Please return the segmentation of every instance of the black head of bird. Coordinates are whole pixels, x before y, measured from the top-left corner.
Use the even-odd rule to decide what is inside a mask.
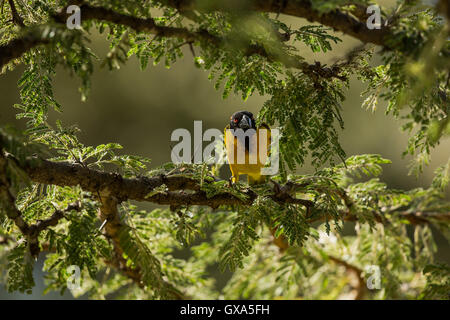
[[[249,129],[255,129],[256,131],[256,123],[254,117],[252,113],[248,111],[238,111],[233,114],[230,119],[230,129],[241,129],[245,131]]]

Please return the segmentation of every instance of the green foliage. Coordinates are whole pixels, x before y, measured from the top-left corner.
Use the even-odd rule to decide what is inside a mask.
[[[138,299],[159,298],[329,299],[348,298],[355,289],[355,270],[359,282],[369,281],[371,275],[370,266],[380,269],[381,288],[365,292],[366,297],[376,299],[449,299],[449,267],[443,264],[433,264],[436,252],[434,227],[450,240],[448,217],[450,205],[445,197],[450,179],[450,161],[438,168],[431,186],[407,191],[391,189],[381,179],[382,167],[391,161],[372,154],[347,157],[339,141],[339,131],[344,128],[342,105],[352,77],[366,83],[364,108],[374,111],[382,99],[387,102],[386,113],[402,121],[402,128],[411,135],[405,154],[417,155],[411,171],[418,173],[429,160],[431,149],[450,134],[449,109],[449,88],[450,50],[448,38],[449,25],[430,8],[417,6],[417,1],[400,3],[392,12],[384,11],[383,18],[389,17],[389,31],[377,66],[371,47],[354,50],[333,65],[312,64],[301,56],[303,46],[315,53],[329,54],[341,40],[326,26],[309,24],[296,28],[286,25],[278,15],[241,10],[217,11],[204,1],[198,11],[182,12],[169,6],[166,1],[88,1],[89,5],[106,8],[116,13],[147,20],[147,28],[132,28],[119,20],[109,21],[83,20],[82,30],[70,30],[53,18],[68,1],[16,0],[26,27],[21,28],[11,22],[11,9],[0,10],[0,55],[11,41],[20,39],[40,43],[3,67],[2,73],[24,63],[25,69],[19,81],[21,103],[16,105],[18,119],[28,119],[25,132],[0,127],[0,144],[2,172],[0,192],[11,192],[15,205],[28,225],[39,224],[74,202],[80,203],[80,210],[68,210],[55,224],[41,231],[37,238],[45,256],[47,290],[66,291],[70,276],[68,267],[79,266],[81,273],[81,287],[71,292],[76,296],[84,294],[97,299],[118,298]],[[142,70],[161,62],[168,68],[186,55],[185,46],[195,66],[209,73],[209,78],[224,99],[235,93],[245,101],[253,95],[268,96],[256,120],[280,129],[281,172],[267,184],[250,186],[240,183],[231,186],[228,181],[218,179],[218,168],[207,164],[166,164],[149,170],[150,159],[120,153],[122,146],[115,142],[86,147],[78,138],[79,129],[61,122],[49,123],[48,114],[51,110],[62,112],[63,108],[55,98],[52,85],[59,66],[80,79],[81,101],[88,98],[94,59],[98,59],[111,70],[117,69],[135,54]],[[112,172],[131,179],[164,177],[185,178],[196,183],[197,189],[182,191],[203,194],[210,200],[223,194],[243,204],[202,207],[184,204],[146,211],[124,199],[115,199],[118,209],[112,220],[102,221],[101,209],[105,194],[83,191],[80,186],[43,185],[31,182],[23,167],[35,163],[35,155],[56,162],[67,162],[84,168]],[[34,285],[32,260],[26,238],[6,214],[9,203],[0,205],[0,235],[12,240],[0,245],[0,278],[9,291],[31,292]],[[368,1],[312,1],[311,9],[322,15],[337,12],[352,14]],[[89,47],[89,38],[97,31],[110,42],[109,53],[99,59]],[[275,201],[277,184],[285,185],[284,198],[312,201],[313,206]],[[175,193],[165,183],[148,191],[146,199]],[[216,286],[216,269],[229,270],[231,278],[222,289]],[[309,160],[317,170],[311,174],[293,174]],[[274,237],[285,241],[289,248],[281,250],[274,243]],[[356,221],[344,235],[342,229],[349,220]],[[180,31],[185,37],[174,37]]]
[[[336,44],[342,40],[327,33],[328,29],[321,26],[310,25],[301,27],[299,30],[295,31],[294,32],[296,40],[305,43],[309,47],[310,47],[313,52],[326,52],[332,49],[331,45],[331,41]]]
[[[422,299],[442,299],[447,300],[449,299],[450,285],[450,269],[447,265],[441,264],[435,265],[428,265],[424,268],[423,272],[427,277],[427,285],[424,291],[421,296]]]
[[[160,296],[163,298],[168,298],[171,296],[164,280],[159,261],[156,259],[148,248],[131,229],[127,227],[123,227],[119,232],[119,240],[124,250],[124,254],[127,259],[127,264],[133,269],[138,268],[142,276],[142,282],[147,286],[154,290],[156,297]]]
[[[232,272],[238,267],[243,267],[242,261],[244,257],[249,255],[251,250],[253,241],[258,240],[258,234],[256,233],[256,229],[258,222],[257,218],[253,212],[240,212],[238,211],[234,220],[232,223],[233,229],[230,237],[221,248],[219,254],[223,271],[227,265]]]
[[[8,292],[13,292],[17,290],[22,293],[31,293],[32,289],[35,284],[33,276],[33,266],[34,266],[32,258],[26,245],[22,243],[10,251],[8,258],[8,265],[7,286]]]
[[[30,125],[36,125],[43,122],[49,106],[57,110],[60,110],[60,106],[56,101],[53,96],[51,81],[51,72],[53,71],[55,64],[51,59],[42,59],[46,63],[42,66],[42,70],[40,69],[41,65],[39,63],[30,67],[30,69],[25,71],[18,83],[19,87],[21,87],[21,95],[24,105],[16,105],[16,108],[21,109],[23,113],[19,113],[17,117],[20,118],[28,117],[32,119]]]
[[[381,98],[389,102],[386,113],[405,120],[402,129],[412,134],[404,154],[419,154],[417,161],[413,166],[414,172],[420,172],[424,163],[426,163],[431,149],[439,143],[441,137],[445,135],[449,111],[448,107],[449,85],[448,81],[450,46],[447,36],[448,27],[429,10],[418,12],[412,6],[404,6],[401,11],[403,16],[394,27],[394,34],[387,44],[400,50],[391,51],[383,56],[384,64],[375,68],[376,76],[368,79],[368,92],[372,92],[365,102],[368,108],[374,109],[378,99]],[[406,106],[409,111],[404,111]]]

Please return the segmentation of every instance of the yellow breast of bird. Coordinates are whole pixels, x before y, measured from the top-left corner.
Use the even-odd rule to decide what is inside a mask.
[[[241,136],[236,137],[230,130],[225,129],[225,142],[230,169],[235,173],[240,174],[259,174],[262,167],[264,167],[269,156],[270,138],[270,131],[265,127],[259,128],[247,137]],[[247,149],[245,146],[245,139],[247,139]]]

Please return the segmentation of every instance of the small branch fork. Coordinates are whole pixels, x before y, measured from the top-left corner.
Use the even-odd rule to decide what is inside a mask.
[[[328,256],[328,259],[339,265],[343,266],[346,270],[349,275],[352,276],[354,281],[351,281],[351,284],[354,289],[352,292],[353,295],[352,300],[359,300],[364,299],[366,292],[366,283],[363,276],[363,271],[359,268],[339,258],[332,256]]]
[[[127,265],[127,261],[124,257],[124,250],[120,241],[120,234],[124,228],[129,228],[121,221],[118,210],[119,201],[112,195],[107,197],[102,197],[101,201],[101,205],[99,209],[99,220],[108,222],[105,225],[104,232],[105,236],[109,239],[113,247],[114,255],[112,259],[104,262],[119,270],[134,282],[141,288],[144,289],[145,285],[142,281],[141,271],[139,267],[132,268]],[[165,281],[164,282],[165,287],[170,289],[171,297],[179,300],[187,298],[183,294],[169,283]]]
[[[39,254],[40,250],[38,239],[40,232],[52,226],[56,226],[61,219],[64,218],[65,214],[73,210],[80,211],[81,207],[80,203],[71,203],[63,210],[56,209],[52,215],[48,218],[43,220],[39,220],[34,224],[28,224],[24,219],[21,211],[18,210],[15,204],[16,199],[10,191],[11,183],[7,177],[7,159],[0,154],[0,201],[5,210],[7,217],[13,221],[26,239],[31,255],[36,258]],[[6,243],[9,239],[4,237],[2,242]]]
[[[11,22],[12,21],[15,24],[20,27],[25,27],[25,26],[24,22],[17,9],[13,0],[8,0],[8,3],[10,7],[12,18]],[[3,5],[2,7],[3,10]],[[1,3],[3,4],[3,2]]]

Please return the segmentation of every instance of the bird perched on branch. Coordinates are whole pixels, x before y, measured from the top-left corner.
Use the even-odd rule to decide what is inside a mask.
[[[255,120],[252,113],[247,111],[240,111],[233,114],[230,118],[230,123],[225,129],[224,139],[230,168],[232,175],[232,182],[238,182],[240,175],[247,175],[249,184],[257,184],[264,183],[266,176],[261,174],[261,170],[265,165],[270,153],[271,138],[270,129],[267,125],[263,123],[257,129]],[[276,236],[277,227],[268,226],[273,237],[273,242],[281,251],[285,251],[289,245],[284,235]],[[239,163],[239,158],[238,154],[240,147],[245,153],[244,163]],[[253,155],[255,161],[251,161]],[[266,134],[260,134],[265,131]]]
[[[239,181],[239,175],[247,175],[249,184],[255,184],[264,183],[266,176],[261,174],[261,170],[265,165],[270,153],[270,146],[271,142],[270,129],[266,124],[261,124],[257,129],[255,120],[252,113],[248,111],[240,111],[233,114],[230,118],[230,123],[225,129],[224,134],[224,138],[227,155],[232,176],[232,182],[235,183]]]

